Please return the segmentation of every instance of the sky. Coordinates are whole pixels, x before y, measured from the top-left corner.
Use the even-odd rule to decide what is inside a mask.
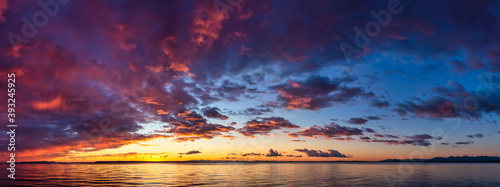
[[[425,158],[456,156],[500,156],[500,130],[498,126],[500,111],[500,1],[418,1],[414,0],[348,1],[259,1],[236,0],[128,1],[91,1],[76,0],[22,1],[0,0],[0,76],[2,80],[0,99],[3,106],[7,105],[7,74],[16,73],[16,161],[92,162],[97,161],[170,161],[203,160],[341,161]],[[9,128],[1,126],[0,147],[7,147]],[[0,121],[7,124],[7,107],[0,107]],[[9,152],[3,151],[1,157],[7,159]]]

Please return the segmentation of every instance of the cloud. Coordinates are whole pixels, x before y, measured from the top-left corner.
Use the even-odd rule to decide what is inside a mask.
[[[387,101],[383,101],[376,99],[370,101],[370,106],[376,107],[379,108],[388,108],[390,105],[391,104]]]
[[[298,132],[288,134],[287,136],[295,138],[295,137],[302,136],[313,138],[316,138],[321,137],[328,140],[329,139],[346,140],[341,136],[344,136],[349,137],[355,135],[363,135],[363,130],[357,128],[341,126],[337,124],[333,123],[332,123],[328,125],[323,126],[325,127],[313,126],[309,127]]]
[[[353,156],[348,156],[344,154],[342,154],[336,150],[328,150],[324,152],[320,150],[316,151],[318,150],[299,149],[295,149],[294,151],[303,152],[301,153],[306,153],[308,157],[330,157],[347,158],[348,158]]]
[[[48,101],[46,101],[34,102],[32,106],[36,109],[38,110],[42,110],[55,109],[59,107],[63,107],[64,106],[64,102],[60,95],[52,100]]]
[[[228,118],[228,116],[223,115],[219,113],[220,109],[216,107],[207,107],[202,109],[204,117],[205,116],[211,118],[216,118],[224,120],[227,120]]]
[[[262,154],[260,153],[245,153],[241,155],[244,157],[251,156],[262,156]]]
[[[307,142],[304,140],[288,140],[291,142]]]
[[[281,154],[276,150],[270,149],[268,154],[264,155],[267,157],[275,157],[282,156],[282,154]]]
[[[195,112],[190,111],[186,110],[180,110],[172,115],[164,116],[162,120],[163,121],[169,124],[169,125],[164,126],[165,129],[156,132],[172,134],[177,136],[177,141],[185,141],[189,140],[191,141],[202,138],[207,139],[211,139],[217,136],[224,137],[229,137],[222,134],[228,132],[235,130],[235,128],[231,126],[224,126],[224,125],[208,123],[206,119],[202,116]]]
[[[488,93],[488,97],[481,99],[483,96],[479,95],[474,91],[469,91],[465,90],[462,84],[454,81],[449,81],[447,87],[443,86],[439,86],[432,89],[433,96],[427,99],[416,98],[415,101],[407,101],[397,104],[397,108],[393,110],[403,116],[412,115],[416,117],[435,118],[435,119],[448,118],[462,118],[472,120],[478,120],[482,118],[483,114],[492,113],[500,114],[500,94],[497,89],[487,90],[482,90]],[[490,79],[490,84],[493,79],[493,77],[488,78],[488,74],[479,75],[479,78]]]
[[[185,153],[178,153],[181,155],[186,155],[197,154],[202,153],[200,151],[196,150],[191,150],[193,151],[189,151]]]
[[[369,137],[360,136],[360,141],[365,142],[370,142],[371,138]]]
[[[255,137],[255,135],[268,135],[272,130],[276,130],[286,128],[300,128],[300,127],[281,117],[270,117],[266,118],[257,118],[246,122],[246,125],[236,131],[247,137]]]
[[[473,135],[465,135],[469,138],[483,138],[483,134],[478,134],[480,133]]]
[[[406,139],[400,140],[394,140],[376,139],[372,139],[371,142],[377,142],[384,143],[390,145],[407,145],[424,146],[428,146],[432,143],[428,140],[437,139],[442,139],[439,137],[433,137],[427,134],[419,134],[417,135],[411,136],[407,136]],[[394,138],[399,138],[399,137],[391,135],[376,135],[377,137]]]
[[[370,133],[375,133],[375,130],[374,130],[370,128],[364,128],[364,131]]]
[[[401,138],[399,136],[387,134],[384,135],[380,134],[374,134],[375,137],[382,138]]]
[[[236,112],[230,112],[232,116],[233,115],[240,115],[253,116],[262,115],[267,113],[271,113],[272,111],[270,107],[266,107],[262,105],[259,105],[261,106],[247,108],[243,110]]]
[[[244,94],[247,87],[244,85],[233,82],[232,82],[229,80],[223,80],[221,85],[215,88],[215,90],[214,91],[218,94],[215,96],[231,101],[238,101],[238,97],[242,94]]]
[[[448,61],[448,66],[456,72],[463,72],[469,69],[470,69],[466,63],[462,61],[455,59],[453,60]]]
[[[472,144],[475,142],[469,141],[466,141],[462,142],[457,142],[454,144],[459,145],[463,145]]]
[[[442,97],[435,97],[416,103],[409,101],[404,102],[406,103],[401,103],[397,105],[399,107],[395,111],[399,113],[402,117],[409,113],[413,113],[418,116],[425,117],[439,118],[454,117],[458,117],[459,113],[456,110],[455,103],[449,100]]]
[[[316,110],[328,107],[334,104],[343,103],[350,101],[357,97],[372,97],[374,93],[367,91],[360,87],[348,87],[342,86],[343,83],[352,81],[349,79],[343,78],[335,79],[330,79],[326,77],[318,76],[311,76],[302,81],[289,81],[286,83],[273,86],[270,88],[279,92],[278,101],[282,106],[288,109],[299,109]]]
[[[352,124],[356,124],[360,125],[361,124],[365,124],[368,120],[364,118],[351,118],[347,121],[346,121],[347,123]]]
[[[408,136],[407,138],[414,140],[421,140],[432,139],[433,137],[427,134],[418,134],[420,135]]]
[[[377,116],[367,116],[366,119],[371,120],[380,120],[381,118]]]
[[[192,42],[201,47],[210,47],[219,39],[220,31],[223,27],[221,22],[228,17],[219,14],[215,9],[211,8],[207,8],[203,5],[199,5],[198,9],[194,11],[194,18],[192,22],[191,29],[191,42]]]
[[[150,159],[148,158],[167,158],[168,156],[165,152],[161,153],[141,153],[133,152],[130,152],[126,153],[108,154],[95,155],[77,156],[68,156],[68,159],[73,160],[87,158],[91,158],[91,157],[95,158],[100,157],[121,157],[125,158],[129,157],[142,158]]]
[[[388,145],[405,145],[407,144],[419,146],[427,146],[431,145],[431,143],[427,141],[423,140],[382,140],[374,139],[370,142],[379,142],[384,143]]]
[[[265,73],[259,72],[255,72],[257,73],[250,74],[246,74],[242,76],[243,81],[244,81],[250,85],[254,85],[259,83],[263,81],[264,81],[265,75]]]

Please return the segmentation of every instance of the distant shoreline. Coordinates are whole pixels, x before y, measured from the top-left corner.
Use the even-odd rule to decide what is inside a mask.
[[[45,161],[23,162],[19,162],[15,164],[117,164],[140,163],[398,163],[402,162],[417,163],[500,163],[500,157],[492,156],[479,156],[473,157],[465,156],[457,157],[451,156],[446,158],[442,157],[435,157],[431,159],[389,159],[378,161],[265,161],[261,160],[251,161],[242,161],[234,160],[236,161],[224,160],[200,160],[178,161],[106,161],[84,162],[63,162]]]
[[[260,163],[402,163],[406,162],[411,163],[500,163],[500,160],[494,161],[407,161],[401,160],[403,161],[107,161],[85,162],[43,162],[45,161],[39,162],[20,162],[15,164],[130,164],[153,163],[246,163],[250,164],[255,163],[255,164]],[[4,164],[9,164],[7,163],[1,163]]]

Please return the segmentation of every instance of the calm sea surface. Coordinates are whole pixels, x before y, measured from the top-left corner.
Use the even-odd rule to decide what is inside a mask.
[[[492,163],[442,163],[420,164],[378,163],[136,163],[132,164],[16,164],[16,180],[7,180],[3,171],[0,184],[5,185],[38,185],[55,186],[59,185],[70,186],[101,186],[105,185],[122,186],[190,186],[198,185],[207,186],[392,186],[500,186],[500,164]],[[4,168],[8,165],[1,164]]]

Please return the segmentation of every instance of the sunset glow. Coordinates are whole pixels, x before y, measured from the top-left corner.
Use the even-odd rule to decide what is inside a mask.
[[[364,1],[356,3],[349,1],[240,1],[221,11],[212,1],[83,1],[57,2],[57,13],[47,15],[46,24],[34,13],[45,11],[41,5],[27,1],[0,0],[0,34],[3,38],[0,47],[1,102],[9,100],[7,74],[15,73],[16,161],[94,162],[99,161],[186,161],[201,160],[224,161],[370,161],[457,156],[500,156],[500,116],[500,38],[498,25],[500,18],[498,1],[483,1],[476,3],[446,3],[442,1],[398,1],[397,5],[386,1]],[[0,147],[7,148],[10,140],[8,128],[1,128]],[[7,124],[9,113],[5,102],[0,111],[0,119]],[[2,152],[2,160],[8,160],[10,152]]]

